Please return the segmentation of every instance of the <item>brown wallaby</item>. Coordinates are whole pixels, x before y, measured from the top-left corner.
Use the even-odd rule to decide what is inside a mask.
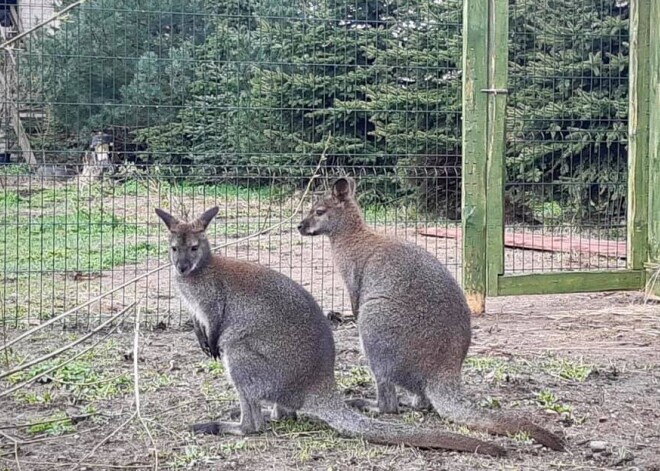
[[[377,393],[377,404],[362,400],[349,402],[361,408],[376,408],[382,413],[396,413],[398,409],[396,385],[413,394],[413,408],[428,408],[431,404],[439,414],[452,421],[495,434],[512,434],[523,431],[547,447],[557,450],[564,450],[562,439],[525,419],[482,411],[470,405],[461,392],[461,369],[471,342],[471,315],[463,292],[457,282],[441,262],[421,247],[376,233],[367,227],[355,197],[355,181],[350,178],[339,178],[334,183],[330,192],[314,204],[310,212],[298,226],[300,233],[307,236],[324,235],[329,236],[335,266],[344,280],[358,325],[361,344],[375,378]]]
[[[192,425],[193,431],[214,434],[246,434],[262,430],[264,425],[261,403],[273,404],[271,418],[277,419],[285,413],[292,414],[298,411],[324,421],[340,433],[349,436],[358,436],[375,443],[408,445],[426,448],[441,448],[482,453],[497,456],[505,455],[505,450],[499,446],[466,436],[384,422],[362,416],[347,406],[337,391],[334,375],[335,350],[331,327],[314,298],[296,282],[273,270],[253,263],[213,255],[205,231],[219,209],[214,206],[192,222],[183,222],[159,208],[155,211],[169,229],[170,258],[174,268],[174,280],[184,302],[192,314],[194,328],[201,347],[208,354],[216,358],[222,357],[227,375],[237,391],[240,405],[240,423],[216,422]]]

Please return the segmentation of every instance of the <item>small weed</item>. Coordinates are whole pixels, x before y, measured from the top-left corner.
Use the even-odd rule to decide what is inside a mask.
[[[347,372],[341,372],[338,376],[338,383],[341,388],[345,390],[350,390],[368,386],[371,384],[372,380],[369,370],[367,368],[359,366],[360,367],[353,367]]]
[[[295,441],[298,449],[297,458],[300,463],[306,463],[310,461],[318,454],[332,450],[338,447],[340,443],[340,438],[333,432],[329,431],[320,433],[318,436],[307,438],[299,438]]]
[[[593,371],[593,366],[582,363],[582,361],[576,362],[566,359],[551,359],[544,363],[545,368],[552,374],[571,381],[583,382],[590,376]]]
[[[75,431],[75,428],[66,414],[59,412],[43,420],[33,422],[33,424],[28,427],[28,433],[33,434],[37,434],[60,435],[69,432]]]
[[[143,379],[141,381],[141,392],[145,393],[150,392],[154,392],[163,388],[171,386],[174,384],[174,380],[171,376],[164,373],[152,372],[148,372],[143,375]]]
[[[514,434],[511,438],[516,441],[521,442],[526,444],[530,444],[534,443],[530,435],[526,432],[522,431],[523,432],[518,432]]]
[[[38,405],[49,404],[53,402],[54,397],[51,391],[46,391],[41,394],[31,391],[27,392],[23,391],[18,391],[14,396],[15,401],[21,403],[29,405]]]
[[[220,458],[219,456],[213,456],[209,454],[209,450],[197,445],[186,445],[182,452],[174,453],[167,465],[174,469],[190,469],[200,464],[208,464]]]
[[[209,374],[215,378],[220,378],[224,376],[224,366],[221,361],[213,360],[215,359],[211,359],[203,362],[198,366],[197,371]]]
[[[488,409],[501,409],[501,402],[499,399],[488,396],[487,397],[483,399],[480,403],[481,406]]]
[[[402,415],[402,419],[404,423],[411,425],[415,425],[418,424],[423,417],[422,413],[418,411],[408,411]]]
[[[544,390],[537,393],[537,404],[545,410],[554,412],[558,414],[565,414],[572,415],[573,409],[570,405],[564,404],[559,403],[557,397],[554,393]]]
[[[497,358],[487,357],[472,356],[467,358],[466,357],[465,365],[466,369],[477,373],[484,377],[484,379],[493,380],[497,383],[502,382],[507,380],[508,376],[512,373],[513,369],[511,364],[507,363],[502,360]]]

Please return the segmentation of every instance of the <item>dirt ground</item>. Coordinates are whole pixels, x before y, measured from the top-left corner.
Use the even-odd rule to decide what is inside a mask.
[[[75,462],[84,461],[78,469],[240,469],[259,470],[304,469],[335,470],[348,468],[366,470],[404,469],[423,470],[525,469],[601,469],[660,470],[660,351],[657,347],[660,334],[660,306],[642,303],[636,292],[582,295],[502,298],[489,302],[487,315],[474,319],[474,341],[465,370],[466,392],[480,405],[523,414],[568,438],[568,452],[560,453],[545,450],[521,437],[485,437],[508,448],[510,456],[498,459],[458,453],[370,445],[358,440],[341,438],[325,426],[305,421],[277,423],[264,435],[249,437],[193,437],[186,432],[186,425],[215,418],[226,418],[235,398],[219,366],[207,361],[198,348],[191,331],[183,329],[150,330],[141,333],[139,361],[142,416],[154,440],[153,444],[137,418],[117,430],[134,412],[134,396],[129,388],[94,401],[94,410],[90,412],[86,391],[53,381],[27,388],[39,396],[50,390],[49,404],[28,404],[16,396],[0,399],[0,469],[23,470],[74,469]],[[335,327],[338,350],[337,378],[345,396],[374,396],[374,389],[358,347],[355,325],[349,321]],[[131,375],[133,334],[130,326],[112,336],[90,360],[108,378]],[[57,348],[74,335],[68,331],[50,330],[19,344],[16,354],[34,355]],[[48,420],[58,410],[76,418],[75,424],[63,431],[30,432],[26,425]],[[406,412],[395,420],[421,422],[462,432],[466,430],[442,422],[435,414]],[[115,429],[111,437],[98,446]]]
[[[464,373],[467,394],[481,407],[522,414],[568,438],[568,452],[551,452],[529,442],[525,437],[479,437],[497,442],[509,450],[508,458],[497,459],[458,453],[372,445],[359,440],[342,438],[323,425],[303,420],[274,423],[263,435],[247,437],[197,437],[187,433],[188,424],[220,418],[226,419],[237,398],[223,375],[222,365],[207,360],[198,348],[165,269],[118,290],[61,327],[47,329],[18,344],[8,356],[0,355],[0,372],[51,351],[77,338],[133,301],[140,298],[145,325],[140,334],[139,373],[142,422],[133,416],[136,409],[133,387],[133,332],[131,319],[94,349],[56,374],[8,396],[0,398],[0,470],[84,469],[88,470],[141,469],[335,470],[351,468],[361,470],[411,469],[416,470],[600,470],[605,469],[660,470],[660,305],[644,303],[640,293],[606,293],[489,299],[486,315],[474,319],[473,343]],[[297,219],[262,237],[229,245],[222,253],[268,265],[304,284],[327,311],[346,313],[349,306],[342,285],[333,268],[328,243],[321,238],[301,238],[294,230]],[[64,273],[36,279],[33,291],[2,300],[38,313],[45,311],[44,299],[51,299],[57,313],[110,289],[117,288],[165,262],[153,259],[136,266],[123,266],[101,273],[76,274]],[[359,352],[356,328],[349,320],[335,326],[338,383],[345,397],[376,395],[365,361]],[[575,255],[507,249],[505,257],[508,272],[618,267],[621,261]],[[395,233],[423,246],[442,260],[459,280],[461,261],[460,241],[418,236],[416,227],[398,227]],[[383,419],[417,423],[469,433],[466,429],[445,423],[434,413],[419,414],[404,410],[401,416]],[[141,208],[146,224],[159,224],[152,212],[153,203],[145,201]],[[0,394],[15,383],[39,372],[36,366],[26,376],[12,381],[0,380]],[[254,231],[255,225],[230,239],[215,237],[213,243],[236,242],[241,236]],[[217,226],[232,222],[219,218]],[[19,332],[6,330],[10,338]]]

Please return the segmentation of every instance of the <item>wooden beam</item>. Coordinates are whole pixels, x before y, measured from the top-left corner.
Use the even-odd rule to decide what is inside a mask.
[[[479,315],[485,311],[486,282],[486,171],[487,149],[486,136],[488,107],[486,94],[480,91],[487,88],[488,78],[487,47],[488,39],[488,12],[489,0],[464,0],[463,23],[463,51],[462,66],[463,72],[462,121],[462,209],[463,247],[463,286],[472,312]]]
[[[660,264],[660,0],[637,0],[642,4],[650,4],[649,22],[650,26],[650,36],[649,43],[654,46],[650,48],[649,60],[650,68],[649,92],[650,114],[649,120],[648,191],[648,227],[649,261],[652,265]],[[652,294],[660,297],[660,283],[656,283],[652,288]]]
[[[500,277],[498,294],[502,296],[517,295],[560,294],[588,292],[635,290],[643,289],[645,281],[645,270],[623,270],[619,271],[565,272],[516,275],[506,275]]]
[[[627,249],[628,269],[642,269],[648,258],[648,230],[649,176],[648,172],[649,134],[649,115],[650,43],[650,0],[632,0],[630,14],[629,118],[628,175],[628,203],[627,222],[628,226]]]
[[[488,120],[486,194],[486,272],[487,294],[497,295],[499,276],[504,273],[504,194],[505,172],[505,141],[508,71],[508,31],[509,5],[507,1],[489,0],[488,83],[486,92],[488,104]]]

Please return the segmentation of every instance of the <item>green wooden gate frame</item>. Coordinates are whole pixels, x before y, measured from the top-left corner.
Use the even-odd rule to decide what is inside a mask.
[[[508,73],[508,36],[509,0],[464,0],[463,31],[463,176],[462,180],[463,232],[463,284],[470,305],[474,313],[484,313],[486,296],[565,293],[618,290],[636,290],[644,288],[648,269],[660,262],[660,46],[660,0],[630,0],[630,57],[628,227],[627,270],[579,271],[514,275],[504,275],[504,165],[506,109]]]

